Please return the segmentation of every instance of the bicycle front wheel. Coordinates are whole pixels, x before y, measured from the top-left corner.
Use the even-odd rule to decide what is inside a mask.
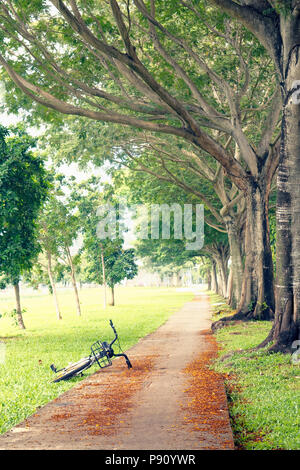
[[[67,380],[75,376],[87,369],[91,366],[93,362],[88,356],[87,358],[84,358],[77,362],[69,365],[58,373],[54,379],[51,381],[55,383],[58,382],[62,380]]]

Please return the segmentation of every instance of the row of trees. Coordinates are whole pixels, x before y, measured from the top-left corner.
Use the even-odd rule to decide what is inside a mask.
[[[213,266],[216,277],[215,285],[219,294],[227,298],[229,271],[228,263],[230,255],[228,236],[224,228],[220,231],[211,226],[211,216],[206,209],[205,214],[204,239],[204,247],[200,250],[186,250],[188,241],[184,236],[184,229],[182,239],[175,238],[174,227],[175,218],[174,213],[170,210],[170,239],[160,238],[156,240],[151,238],[145,239],[138,239],[135,244],[137,255],[142,258],[147,268],[154,269],[159,272],[161,270],[176,273],[188,266],[201,266],[202,279],[206,279]],[[183,208],[185,203],[193,205],[194,212],[197,202],[205,203],[198,195],[181,187],[173,182],[162,178],[163,172],[160,172],[160,177],[147,171],[135,171],[124,169],[122,164],[121,168],[113,168],[112,170],[115,193],[126,200],[129,205],[139,204],[148,205],[150,210],[152,205],[156,204],[160,205],[167,204],[171,210],[174,201]],[[210,187],[203,185],[201,189],[207,200],[214,204],[213,194]],[[236,302],[232,282],[230,290],[230,298],[229,302],[233,307]],[[163,215],[160,214],[160,237],[162,234]],[[193,225],[195,231],[196,218],[194,213]]]
[[[196,266],[200,268],[202,278],[207,280],[209,287],[213,287],[216,292],[228,299],[228,303],[236,309],[239,294],[233,281],[234,261],[225,227],[217,226],[212,223],[212,215],[205,204],[204,247],[200,250],[186,250],[187,239],[178,239],[174,239],[174,213],[170,212],[171,222],[171,238],[155,240],[151,239],[138,240],[136,244],[137,255],[143,259],[147,266],[158,271],[162,270],[176,273],[186,266]],[[130,204],[168,204],[170,209],[175,200],[182,207],[186,204],[193,204],[195,210],[195,205],[200,202],[205,203],[208,199],[212,205],[217,203],[209,185],[202,184],[201,192],[206,195],[204,202],[197,194],[161,177],[163,173],[161,172],[159,177],[155,174],[151,174],[147,171],[133,171],[126,169],[113,169],[115,192],[126,199]],[[235,243],[240,244],[241,256],[244,256],[244,249],[243,232]],[[247,309],[254,315],[250,305]],[[244,272],[241,271],[241,281]],[[180,174],[175,177],[180,179]],[[194,217],[193,223],[197,222]],[[161,216],[161,226],[163,221]]]
[[[42,159],[31,151],[37,142],[20,128],[9,131],[2,127],[1,180],[0,194],[3,208],[1,222],[3,228],[1,240],[2,253],[1,264],[1,287],[5,288],[9,283],[15,287],[17,306],[15,313],[20,327],[25,327],[22,315],[19,284],[21,278],[35,288],[46,284],[53,295],[58,320],[62,318],[56,286],[57,281],[71,280],[74,291],[77,314],[81,316],[81,308],[77,283],[109,284],[112,295],[112,305],[114,305],[114,286],[125,278],[132,279],[137,272],[133,249],[126,250],[122,248],[123,241],[115,233],[115,240],[99,240],[96,231],[99,220],[97,209],[108,200],[112,202],[116,193],[120,197],[125,197],[130,204],[171,202],[175,199],[181,204],[194,201],[182,189],[180,199],[171,184],[162,188],[159,179],[145,178],[145,172],[140,179],[133,172],[121,172],[114,170],[114,185],[103,188],[99,178],[93,177],[86,181],[78,184],[75,177],[68,178],[46,170]],[[170,274],[177,273],[186,265],[191,266],[199,261],[199,252],[185,251],[185,241],[170,239],[172,240],[145,240],[137,245],[138,255],[148,261],[148,269]],[[222,282],[220,293],[226,296],[225,282],[227,278],[228,242],[223,234],[226,257],[218,266]],[[212,229],[206,235],[206,245],[204,253],[213,252],[213,247],[218,245]],[[73,249],[80,234],[82,238],[81,248]],[[208,242],[209,234],[213,243]],[[217,279],[214,285],[218,286]]]
[[[26,3],[12,0],[0,2],[1,18],[0,27],[3,40],[0,50],[0,61],[6,74],[7,106],[12,110],[23,108],[30,110],[30,118],[36,122],[41,120],[67,127],[62,115],[78,115],[95,121],[96,132],[109,135],[112,127],[99,125],[103,122],[129,126],[134,130],[127,132],[123,127],[115,129],[114,145],[109,137],[102,149],[113,147],[112,155],[134,170],[148,172],[163,181],[171,182],[199,197],[206,205],[210,226],[227,233],[231,258],[235,300],[238,305],[238,318],[271,318],[275,314],[274,328],[268,339],[274,342],[271,350],[290,350],[293,341],[299,338],[300,297],[299,230],[299,126],[300,110],[294,99],[300,74],[299,61],[300,8],[297,0],[199,0],[195,2],[191,0],[134,0],[126,2],[111,0],[100,5],[95,1],[59,0]],[[277,176],[277,220],[276,305],[274,291],[274,275],[269,225],[269,199],[276,170]],[[213,198],[202,192],[203,184],[209,185]],[[81,137],[90,132],[85,121]]]
[[[10,130],[0,126],[0,228],[0,277],[1,289],[13,284],[16,297],[16,308],[14,312],[19,326],[25,329],[20,298],[20,281],[22,280],[37,288],[41,284],[46,284],[53,295],[58,320],[62,318],[56,287],[57,280],[70,279],[73,287],[77,314],[81,316],[81,306],[77,284],[79,278],[81,283],[104,284],[106,294],[106,285],[110,286],[112,293],[111,305],[114,305],[114,286],[125,278],[130,279],[136,275],[137,267],[133,250],[124,250],[122,238],[99,240],[96,231],[98,221],[97,210],[108,195],[100,183],[99,178],[93,177],[85,182],[77,183],[75,176],[69,179],[46,169],[44,160],[33,151],[36,141],[20,128]],[[81,236],[82,242],[78,244]]]
[[[81,308],[77,283],[109,284],[112,295],[112,305],[114,305],[114,286],[125,278],[132,279],[137,272],[133,249],[126,250],[122,248],[123,241],[115,233],[115,240],[99,240],[96,233],[99,220],[97,209],[108,200],[112,202],[117,196],[124,198],[131,204],[173,203],[175,196],[178,204],[198,201],[194,194],[192,198],[180,188],[180,197],[176,188],[169,184],[162,187],[161,181],[144,173],[137,175],[133,172],[113,170],[115,183],[104,190],[99,178],[93,177],[86,181],[78,184],[75,177],[67,178],[45,169],[43,160],[31,152],[36,142],[20,128],[10,131],[10,138],[8,129],[1,128],[2,143],[1,182],[0,194],[3,209],[1,222],[3,229],[2,237],[1,286],[3,288],[10,284],[14,285],[17,303],[16,313],[19,326],[25,327],[22,315],[19,284],[21,278],[35,288],[46,284],[53,295],[58,320],[62,318],[56,286],[57,281],[71,280],[74,291],[77,314],[81,316]],[[191,266],[195,263],[199,263],[199,251],[190,252],[185,250],[185,240],[145,240],[137,244],[138,255],[145,260],[148,269],[171,274],[178,272],[186,265]],[[220,234],[218,241],[215,232],[208,226],[206,230],[206,246],[202,253],[202,268],[210,269],[211,263],[203,263],[203,255],[210,256],[215,251],[220,280],[216,277],[213,284],[222,295],[227,296],[227,265],[229,254],[227,236]],[[81,248],[73,248],[80,235],[82,237]],[[213,274],[218,271],[214,267]]]

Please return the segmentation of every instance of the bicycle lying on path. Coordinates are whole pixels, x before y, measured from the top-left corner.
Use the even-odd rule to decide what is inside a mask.
[[[93,364],[97,363],[101,369],[112,365],[111,359],[114,357],[124,357],[127,365],[128,369],[132,368],[132,365],[129,359],[125,353],[115,353],[112,346],[118,339],[118,335],[114,326],[111,319],[110,321],[110,325],[115,335],[114,339],[109,343],[107,342],[97,341],[91,345],[91,354],[87,357],[85,357],[76,362],[68,364],[65,368],[58,370],[57,369],[54,364],[50,365],[51,370],[56,374],[55,378],[50,382],[58,382],[62,380],[67,380],[75,376],[81,375],[84,371],[90,368]],[[120,343],[119,344],[120,351],[121,350]]]

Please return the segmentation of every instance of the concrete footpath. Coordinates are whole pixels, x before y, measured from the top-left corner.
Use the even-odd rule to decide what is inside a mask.
[[[63,450],[84,449],[125,450],[227,450],[235,449],[229,419],[226,396],[222,377],[209,368],[210,361],[216,356],[217,346],[215,340],[210,331],[211,319],[209,300],[204,292],[198,292],[192,302],[187,303],[156,331],[141,340],[127,352],[134,369],[128,370],[122,357],[114,361],[113,366],[96,372],[85,379],[80,381],[71,389],[40,409],[33,415],[0,437],[0,450],[22,449]]]

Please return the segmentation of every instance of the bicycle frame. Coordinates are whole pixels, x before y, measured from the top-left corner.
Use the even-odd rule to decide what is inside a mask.
[[[118,335],[114,326],[111,319],[110,321],[110,325],[114,332],[115,337],[110,343],[97,341],[92,345],[91,350],[94,357],[100,368],[108,367],[108,366],[112,365],[111,357],[124,357],[126,361],[128,368],[131,368],[132,366],[127,355],[123,353],[119,354],[115,353],[112,346],[118,339]]]
[[[70,364],[64,368],[57,370],[53,363],[49,367],[56,373],[63,373],[56,379],[52,381],[55,382],[62,380],[66,380],[74,376],[81,374],[85,370],[89,369],[96,361],[100,369],[113,365],[111,359],[114,357],[124,357],[128,368],[132,368],[132,365],[129,359],[125,353],[115,353],[112,347],[117,340],[118,339],[118,335],[114,326],[111,319],[110,321],[110,325],[114,332],[115,336],[113,340],[110,343],[106,342],[97,341],[91,345],[91,353],[88,357],[84,358],[77,362]]]

